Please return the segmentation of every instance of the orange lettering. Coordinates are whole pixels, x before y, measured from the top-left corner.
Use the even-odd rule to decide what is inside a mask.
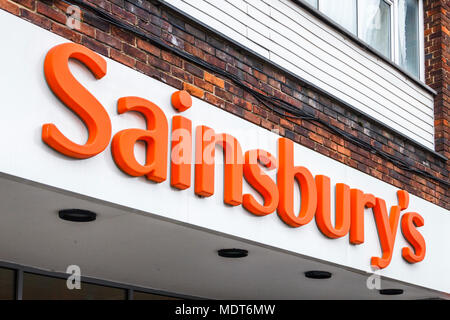
[[[336,185],[336,214],[335,221],[336,219],[335,227],[332,226],[331,219],[330,178],[321,174],[315,177],[318,194],[316,216],[315,217],[317,225],[324,235],[330,238],[337,238],[345,236],[349,232],[350,226],[350,189],[347,185],[340,183]]]
[[[277,175],[277,179],[279,191],[280,199],[278,207],[278,213],[281,219],[287,224],[293,227],[298,227],[309,223],[313,219],[317,204],[317,195],[316,186],[312,174],[304,167],[294,167],[293,141],[284,138],[280,138],[278,147],[279,157],[279,169]],[[299,215],[296,216],[293,209],[294,195],[294,179],[296,179],[300,185],[301,189],[301,207]]]
[[[382,257],[372,257],[371,261],[371,265],[381,269],[387,267],[391,261],[397,232],[400,213],[400,206],[395,205],[391,207],[390,214],[388,218],[386,204],[384,200],[380,198],[376,198],[376,204],[373,210],[375,218],[379,239],[382,251]]]
[[[192,105],[192,98],[188,92],[184,90],[182,90],[176,92],[172,94],[171,99],[172,106],[178,111],[183,112],[190,108]]]
[[[216,134],[216,143],[222,146],[224,153],[225,162],[224,169],[224,203],[235,206],[242,204],[243,166],[244,161],[241,147],[236,138],[228,134],[223,133],[221,134]]]
[[[195,193],[200,196],[204,197],[208,197],[214,194],[214,170],[215,148],[215,134],[214,130],[206,126],[198,126],[196,129],[196,135],[195,180]]]
[[[67,156],[75,158],[83,159],[92,157],[100,153],[108,146],[111,136],[111,124],[110,119],[106,111],[97,99],[76,80],[69,69],[68,62],[70,58],[76,59],[84,64],[93,74],[97,79],[101,79],[106,73],[107,63],[102,57],[91,50],[81,45],[72,43],[66,43],[53,47],[47,54],[44,63],[44,71],[47,83],[55,95],[84,122],[88,130],[89,136],[87,142],[82,146],[71,141],[62,134],[54,124],[44,124],[42,128],[42,140],[49,146],[59,152]]]
[[[351,199],[351,214],[350,237],[350,242],[354,244],[360,244],[364,242],[364,208],[373,208],[375,205],[375,197],[371,194],[364,194],[361,190],[357,189],[350,189]]]
[[[181,116],[174,116],[172,119],[172,141],[171,164],[171,185],[174,187],[182,190],[190,187],[191,179],[192,145],[192,124],[190,120]]]
[[[223,148],[225,161],[224,168],[224,202],[229,205],[236,206],[242,203],[243,164],[244,161],[241,147],[236,138],[228,134],[215,134],[213,130],[205,126],[199,126],[196,130],[196,144],[195,187],[195,193],[199,195],[207,197],[215,193],[214,192],[215,144],[219,145]]]
[[[315,217],[318,228],[326,236],[333,239],[343,237],[349,233],[349,241],[353,244],[364,243],[365,208],[372,208],[381,248],[381,257],[371,256],[371,266],[381,269],[387,267],[392,258],[401,211],[406,210],[409,204],[409,193],[403,190],[397,192],[398,204],[391,207],[389,215],[385,200],[338,182],[335,187],[335,222],[333,227],[331,215],[331,179],[324,175],[313,176],[307,168],[294,165],[294,142],[285,138],[278,139],[278,160],[267,151],[256,149],[245,152],[245,157],[240,144],[236,138],[226,133],[216,134],[214,130],[206,126],[197,126],[195,141],[195,194],[206,198],[214,194],[215,168],[215,146],[222,146],[224,159],[224,203],[235,207],[242,204],[245,209],[257,216],[265,216],[277,211],[280,218],[290,227],[299,227],[307,224]],[[58,98],[84,122],[90,135],[84,145],[76,144],[63,135],[54,124],[44,124],[42,128],[42,140],[50,147],[67,156],[80,159],[92,157],[105,150],[111,137],[111,121],[106,111],[97,99],[73,77],[69,68],[68,59],[77,59],[87,67],[98,80],[106,75],[106,60],[82,45],[68,43],[55,46],[47,53],[44,63],[44,73],[49,87]],[[156,104],[139,97],[123,97],[118,100],[117,110],[120,115],[131,110],[140,113],[146,120],[146,129],[133,128],[120,131],[114,135],[111,146],[113,159],[118,167],[130,176],[143,176],[158,183],[167,180],[168,134],[168,122],[164,113]],[[191,187],[192,151],[192,121],[178,114],[172,118],[170,171],[172,187],[182,190]],[[408,212],[401,219],[401,229],[404,237],[411,247],[402,248],[402,257],[411,264],[424,260],[426,250],[425,238],[416,229],[424,225],[424,219],[417,212]],[[192,98],[187,91],[181,90],[171,94],[171,104],[177,112],[184,112],[192,106]],[[145,164],[141,164],[135,159],[134,148],[139,140],[146,144]],[[243,177],[263,198],[261,205],[251,193],[243,195]],[[298,213],[294,212],[294,183],[300,186],[300,209]],[[270,171],[278,168],[276,183],[261,167]]]
[[[248,151],[245,153],[244,176],[247,182],[257,191],[261,194],[264,200],[264,205],[259,204],[251,194],[244,194],[243,199],[243,207],[253,214],[260,216],[268,215],[276,210],[279,200],[279,194],[277,186],[273,180],[260,169],[257,163],[260,162],[262,165],[270,170],[276,169],[276,158],[269,153],[265,151],[257,149]]]
[[[424,220],[422,216],[417,213],[413,212],[403,214],[401,221],[401,229],[403,234],[405,238],[411,245],[414,249],[414,251],[407,247],[402,248],[402,255],[404,259],[410,263],[416,263],[424,260],[426,252],[426,245],[423,236],[419,233],[415,227],[420,227],[424,225]]]
[[[167,173],[168,124],[164,113],[160,108],[150,101],[137,97],[124,97],[119,99],[118,104],[118,113],[121,114],[130,111],[135,111],[141,113],[145,117],[147,124],[147,130],[139,129],[128,129],[118,132],[114,137],[112,143],[112,151],[113,157],[118,167],[131,176],[141,176],[146,175],[147,179],[157,182],[166,181]],[[146,154],[146,162],[144,166],[138,163],[134,155],[134,146],[137,141],[143,141],[147,143]]]

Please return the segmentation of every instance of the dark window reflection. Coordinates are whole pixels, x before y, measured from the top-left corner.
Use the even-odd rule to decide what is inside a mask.
[[[13,300],[15,297],[15,271],[10,269],[0,268],[0,300]]]
[[[68,290],[66,283],[66,279],[55,278],[29,273],[24,273],[23,286],[23,300],[126,300],[126,290],[122,289],[87,283],[81,282],[81,289],[76,289]]]

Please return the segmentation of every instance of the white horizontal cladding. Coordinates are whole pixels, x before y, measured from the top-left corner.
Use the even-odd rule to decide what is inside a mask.
[[[370,258],[382,254],[375,220],[371,209],[366,209],[364,226],[365,242],[359,245],[350,245],[348,235],[337,239],[329,239],[322,234],[314,221],[296,229],[284,223],[275,212],[263,217],[250,214],[242,205],[228,206],[224,204],[223,150],[217,146],[214,179],[215,193],[209,197],[197,197],[194,192],[195,165],[191,166],[191,187],[185,190],[177,190],[170,186],[170,172],[168,168],[168,179],[160,183],[153,183],[142,177],[131,177],[120,170],[114,162],[110,144],[105,151],[89,159],[79,160],[64,156],[47,146],[42,140],[42,125],[53,122],[63,134],[76,143],[84,143],[87,139],[87,129],[78,117],[61,103],[49,88],[45,80],[43,65],[47,52],[55,46],[69,41],[57,35],[10,14],[0,10],[0,36],[8,45],[8,50],[0,50],[0,88],[7,88],[2,93],[2,115],[0,119],[0,177],[5,176],[20,181],[34,182],[74,194],[80,195],[126,208],[128,213],[121,219],[111,220],[115,234],[135,236],[133,230],[127,228],[127,221],[137,214],[154,217],[192,228],[220,233],[267,247],[276,248],[312,260],[323,261],[363,273],[373,271],[370,267]],[[443,292],[450,292],[450,278],[445,276],[450,268],[450,256],[448,252],[450,218],[449,211],[411,194],[407,212],[418,212],[424,219],[425,225],[417,229],[426,240],[426,255],[424,261],[414,264],[407,263],[402,257],[402,247],[410,247],[398,225],[391,264],[380,272],[380,276]],[[71,61],[70,68],[76,79],[94,95],[106,110],[111,121],[113,135],[124,129],[147,127],[143,117],[134,111],[119,115],[117,108],[118,98],[134,95],[149,100],[161,108],[170,124],[173,116],[179,115],[170,103],[174,88],[105,57],[108,73],[98,81],[83,64]],[[263,149],[276,156],[278,135],[194,97],[193,106],[181,114],[192,121],[193,128],[204,124],[219,133],[228,133],[238,139],[243,151]],[[395,187],[298,144],[294,144],[294,164],[307,167],[313,176],[326,175],[330,177],[332,187],[341,182],[386,200],[387,210],[398,203]],[[261,202],[261,196],[243,179],[243,193],[252,195]],[[301,208],[300,189],[296,187],[293,201],[295,213]],[[135,155],[140,162],[145,158],[145,145],[136,144]],[[34,218],[33,209],[19,214]],[[266,173],[276,182],[276,169]],[[22,201],[23,194],[15,194],[15,201]],[[335,207],[335,195],[331,199],[331,208]],[[1,217],[12,213],[0,210]],[[170,155],[170,142],[166,148]]]
[[[434,150],[434,127],[433,98],[432,94],[381,59],[359,47],[344,36],[303,9],[290,0],[164,0],[208,26],[305,80],[421,144]]]

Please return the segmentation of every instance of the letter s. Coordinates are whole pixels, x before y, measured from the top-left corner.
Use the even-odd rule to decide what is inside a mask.
[[[273,180],[259,167],[258,162],[262,165],[270,170],[277,169],[277,161],[273,155],[266,151],[260,149],[256,149],[245,152],[245,161],[243,170],[246,181],[258,192],[259,192],[264,199],[264,205],[259,204],[252,194],[243,194],[243,207],[250,212],[258,216],[264,216],[273,213],[277,208],[279,201],[279,192],[277,186]]]
[[[44,71],[47,83],[53,92],[62,102],[82,119],[88,130],[89,136],[87,142],[83,145],[76,144],[64,136],[57,128],[54,124],[44,124],[42,128],[42,140],[53,149],[67,156],[75,158],[83,159],[92,157],[100,153],[108,146],[111,136],[111,121],[105,109],[95,97],[74,78],[69,68],[68,61],[71,58],[78,60],[84,64],[93,74],[97,79],[101,79],[106,73],[106,62],[102,57],[91,50],[79,44],[67,43],[55,46],[47,53],[44,64]]]
[[[411,245],[414,249],[414,252],[411,248],[407,247],[402,248],[402,255],[404,259],[410,263],[416,263],[422,261],[425,257],[426,250],[426,246],[425,241],[423,237],[415,227],[422,227],[424,224],[424,220],[422,216],[415,212],[408,212],[403,215],[401,221],[401,229],[403,234],[405,238]]]

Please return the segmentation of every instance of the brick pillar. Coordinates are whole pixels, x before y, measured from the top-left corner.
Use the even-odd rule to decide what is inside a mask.
[[[450,159],[450,126],[449,128],[450,114],[450,0],[424,0],[424,21],[425,25],[424,30],[425,40],[424,44],[425,48],[425,71],[426,83],[439,93],[435,98],[435,134],[436,150]]]

